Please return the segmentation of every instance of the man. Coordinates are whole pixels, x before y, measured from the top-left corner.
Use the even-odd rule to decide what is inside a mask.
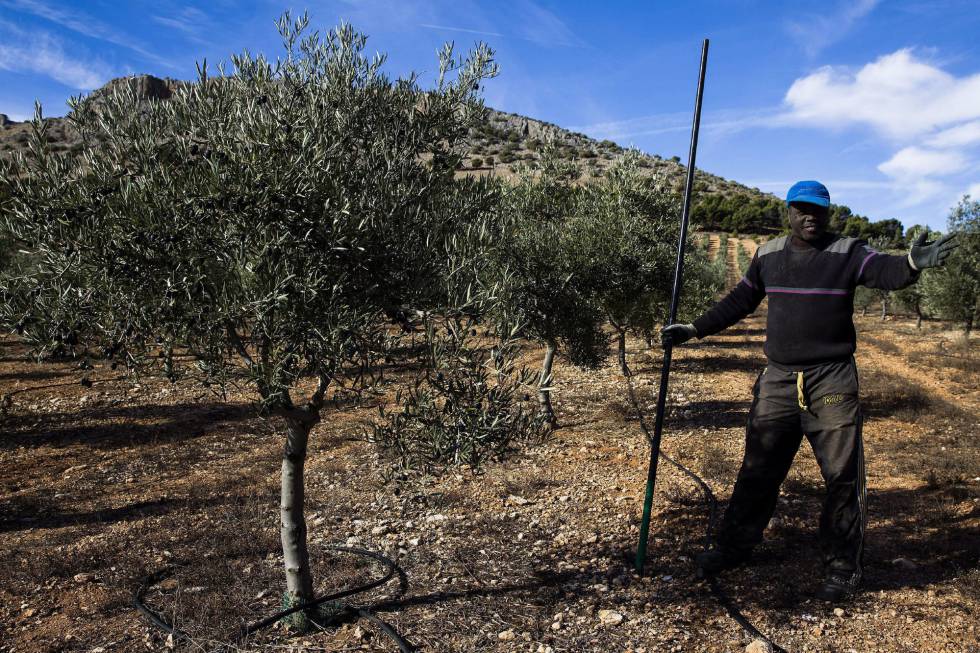
[[[731,292],[691,324],[671,324],[662,330],[663,343],[680,344],[695,336],[701,338],[718,333],[752,313],[766,295],[769,299],[765,349],[767,365],[755,382],[747,427],[744,459],[714,547],[696,557],[698,574],[705,577],[746,562],[753,547],[758,544],[775,508],[780,486],[806,433],[828,488],[819,527],[826,577],[816,596],[834,602],[852,594],[860,581],[864,533],[867,521],[865,478],[857,373],[853,356],[856,339],[852,318],[854,289],[858,285],[895,291],[916,281],[920,269],[941,265],[955,246],[951,235],[928,244],[923,233],[905,257],[879,254],[861,240],[827,233],[830,195],[823,183],[803,180],[790,187],[787,198],[791,234],[767,242],[757,250],[744,277]]]

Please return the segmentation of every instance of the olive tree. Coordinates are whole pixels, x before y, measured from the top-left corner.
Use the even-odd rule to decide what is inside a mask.
[[[679,230],[680,203],[665,179],[642,174],[639,165],[640,158],[637,152],[628,152],[600,177],[583,186],[566,227],[571,259],[581,281],[617,333],[619,366],[626,374],[626,334],[632,332],[648,335],[666,320],[671,298]],[[721,288],[712,282],[706,257],[691,242],[687,247],[687,283],[685,287],[685,306],[689,311],[696,310],[712,298]]]
[[[892,292],[892,297],[899,306],[913,313],[916,317],[916,328],[921,329],[923,319],[927,313],[926,299],[931,277],[936,271],[929,269],[921,272],[920,277],[916,282],[904,288]],[[916,225],[908,229],[906,236],[906,241],[910,246],[922,232],[926,232],[929,240],[934,240],[939,237],[938,232],[931,232],[927,227]]]
[[[889,302],[892,297],[893,291],[884,289],[859,286],[855,293],[855,304],[862,306],[862,315],[866,315],[867,311],[871,304],[878,302],[880,307],[880,317],[881,321],[886,321]],[[869,245],[874,249],[896,255],[905,253],[902,251],[886,251],[891,245],[889,240],[883,237],[872,238],[868,241]]]
[[[521,334],[544,345],[545,350],[538,386],[538,397],[541,413],[550,423],[555,424],[555,416],[550,397],[554,359],[560,345],[564,346],[571,361],[577,365],[594,368],[600,364],[608,348],[607,340],[602,331],[603,315],[594,302],[587,283],[587,272],[571,254],[573,237],[568,228],[569,215],[575,210],[579,190],[575,183],[581,173],[575,164],[561,159],[555,145],[548,145],[539,165],[519,167],[515,184],[509,189],[501,207],[505,224],[501,246],[493,251],[495,278],[499,279],[500,297],[496,318],[501,332],[518,329]]]
[[[359,382],[384,343],[390,321],[410,308],[430,301],[458,266],[445,255],[459,226],[480,221],[483,185],[454,179],[468,130],[481,122],[480,83],[497,72],[489,48],[480,44],[467,57],[457,57],[449,44],[440,52],[436,82],[425,90],[415,75],[391,80],[383,71],[385,56],[364,54],[366,38],[344,24],[323,36],[307,34],[308,18],[285,15],[277,22],[286,52],[275,61],[245,53],[232,57],[233,71],[210,76],[205,63],[196,82],[177,89],[168,101],[142,101],[124,84],[99,99],[73,98],[68,119],[87,145],[80,159],[69,158],[47,149],[38,107],[31,151],[0,168],[4,228],[31,259],[31,270],[3,281],[4,318],[42,347],[57,339],[120,359],[135,369],[253,388],[260,409],[283,420],[285,441],[281,467],[281,533],[288,605],[314,598],[304,513],[304,467],[311,429],[321,418],[331,384]]]
[[[938,315],[962,325],[966,334],[970,334],[980,316],[980,202],[966,195],[951,211],[947,223],[949,232],[958,232],[957,240],[959,245],[943,267],[933,271],[927,278],[924,287],[927,307]]]
[[[880,301],[880,297],[875,293],[874,289],[863,286],[857,286],[855,290],[854,299],[854,305],[856,309],[860,308],[862,316],[866,316],[869,308],[875,301]]]

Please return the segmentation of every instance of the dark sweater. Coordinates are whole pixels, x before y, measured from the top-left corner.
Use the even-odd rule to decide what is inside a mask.
[[[897,256],[878,253],[860,239],[829,235],[814,246],[786,236],[771,240],[758,248],[744,277],[727,295],[693,323],[700,338],[716,334],[752,313],[765,296],[769,296],[765,351],[770,360],[786,365],[805,365],[843,359],[852,355],[855,349],[856,336],[852,318],[854,291],[857,285],[888,290],[900,289],[914,282],[919,274],[911,268],[905,255]]]

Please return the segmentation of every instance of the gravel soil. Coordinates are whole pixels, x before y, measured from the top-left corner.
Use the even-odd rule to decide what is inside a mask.
[[[248,394],[215,395],[154,380],[135,386],[101,364],[81,371],[76,361],[36,363],[22,343],[7,337],[0,346],[0,652],[41,651],[393,651],[395,647],[373,622],[348,619],[306,636],[292,636],[279,626],[230,647],[237,628],[278,610],[283,584],[278,537],[278,473],[282,442],[280,423],[254,416]],[[559,359],[553,396],[560,425],[546,440],[476,474],[466,470],[407,486],[382,482],[377,452],[362,437],[383,397],[337,398],[313,433],[307,469],[307,510],[318,591],[329,593],[380,574],[378,565],[327,549],[329,543],[368,547],[396,558],[405,576],[357,599],[423,651],[633,652],[765,650],[746,636],[693,573],[692,558],[702,547],[707,511],[696,486],[669,465],[660,465],[647,571],[642,577],[632,571],[649,451],[612,358],[598,371],[579,371]],[[980,356],[976,338],[968,341],[944,324],[927,322],[919,332],[910,319],[857,317],[870,509],[865,581],[860,594],[838,607],[818,602],[811,595],[821,576],[815,532],[823,490],[816,462],[805,443],[782,490],[776,514],[752,566],[723,574],[721,582],[749,620],[787,651],[980,651],[980,440]],[[763,313],[718,336],[675,351],[663,449],[706,479],[721,502],[727,500],[740,462],[752,381],[762,368]],[[163,567],[173,571],[147,591],[146,602],[191,635],[191,642],[171,642],[132,607],[132,593],[146,575]],[[629,356],[643,409],[653,416],[661,352],[630,340]],[[528,345],[525,362],[536,367],[539,351]]]

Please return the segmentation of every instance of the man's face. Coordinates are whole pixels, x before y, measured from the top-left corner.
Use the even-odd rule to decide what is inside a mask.
[[[793,235],[805,241],[814,241],[820,239],[826,232],[829,220],[829,211],[827,207],[804,202],[792,202],[789,208],[789,216],[790,228]]]

